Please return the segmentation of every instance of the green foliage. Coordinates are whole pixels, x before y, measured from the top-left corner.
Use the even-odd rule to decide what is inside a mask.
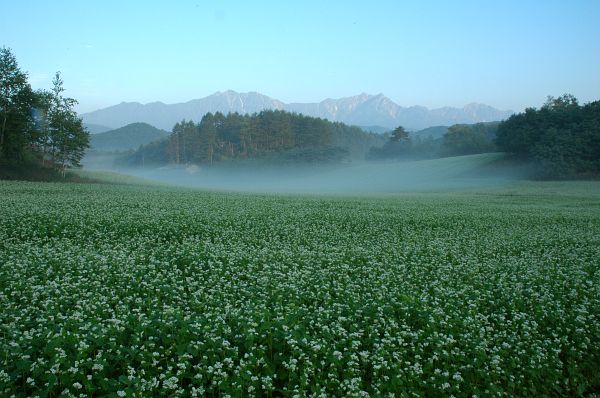
[[[169,144],[170,142],[168,138],[163,138],[149,143],[140,147],[136,150],[127,152],[117,156],[114,162],[117,166],[122,166],[131,167],[135,166],[146,167],[150,167],[161,166],[169,163]]]
[[[496,151],[493,141],[498,125],[497,121],[488,123],[479,123],[470,125],[464,124],[457,124],[448,128],[438,127],[423,130],[427,136],[421,138],[418,133],[409,135],[401,126],[394,130],[385,144],[380,148],[371,148],[368,158],[373,160],[382,159],[401,159],[408,160],[467,155],[491,152]],[[429,134],[443,134],[441,138],[435,138]]]
[[[430,137],[434,139],[440,138],[444,137],[442,136],[447,133],[449,127],[447,126],[433,126],[415,132],[412,134],[413,138],[418,137],[422,138],[426,138]]]
[[[390,139],[392,141],[398,142],[407,140],[409,139],[409,135],[407,131],[401,126],[399,126],[393,130],[391,134]]]
[[[44,142],[44,147],[49,148],[48,153],[52,162],[57,165],[64,173],[67,167],[79,166],[79,162],[83,158],[85,151],[89,146],[89,134],[83,126],[82,120],[79,118],[73,108],[77,101],[71,98],[63,97],[64,88],[62,79],[58,71],[53,80],[53,87],[47,112],[46,130],[47,128],[46,142]]]
[[[400,125],[389,134],[383,135],[389,139],[385,142],[383,146],[379,147],[372,147],[369,151],[366,159],[374,160],[390,158],[409,158],[412,151],[412,140],[407,131]]]
[[[338,163],[348,157],[348,151],[342,148],[335,146],[321,146],[317,147],[306,147],[302,148],[298,147],[283,151],[270,153],[258,158],[271,164],[315,164]]]
[[[473,125],[461,124],[457,124],[449,127],[447,132],[443,136],[443,142],[441,151],[444,156],[456,156],[492,152],[496,150],[493,140],[495,136],[499,123],[478,123]]]
[[[149,187],[0,182],[0,396],[165,396],[345,396],[416,396],[465,397],[588,396],[599,389],[600,333],[599,207],[600,184],[540,183],[477,193],[411,194],[361,199],[227,194]]]
[[[402,140],[397,140],[391,137],[383,146],[371,148],[366,159],[374,160],[383,159],[414,159],[413,153],[414,147],[413,145],[419,141],[414,141],[407,136],[407,138]]]
[[[75,174],[73,170],[64,173],[54,167],[43,166],[38,158],[28,158],[32,154],[27,152],[25,159],[19,163],[15,163],[0,165],[0,180],[38,181],[51,182],[57,182],[55,181],[80,183],[85,182],[89,183],[95,180]]]
[[[500,124],[497,136],[497,145],[503,150],[534,161],[537,165],[538,175],[549,178],[600,177],[600,101],[592,102],[581,107],[573,96],[566,94],[557,98],[549,97],[546,103],[538,110],[530,108],[523,113],[514,115]]]
[[[177,164],[209,164],[236,159],[252,159],[256,158],[287,162],[304,162],[339,161],[346,157],[361,158],[371,146],[380,144],[381,139],[378,135],[365,132],[359,128],[316,118],[275,110],[249,115],[213,113],[206,114],[199,123],[184,120],[175,125],[167,142],[154,143],[143,147],[126,158],[124,163],[141,165],[141,158],[151,158],[158,164],[172,163]],[[163,156],[156,151],[165,151]]]
[[[64,176],[67,167],[78,166],[88,145],[89,135],[73,108],[76,103],[74,99],[63,97],[63,82],[57,71],[52,92],[39,91],[34,93],[27,81],[27,75],[19,70],[15,57],[7,48],[1,48],[0,56],[0,163],[19,164],[26,166],[33,156],[26,157],[26,153],[34,153],[42,159],[42,163],[48,161],[60,170]]]
[[[359,127],[353,126],[349,126],[340,122],[335,122],[333,125],[333,143],[332,145],[348,152],[347,158],[352,159],[365,159],[370,149],[374,147],[381,147],[386,141],[385,135],[374,132],[365,132],[365,130]]]
[[[27,75],[19,69],[15,56],[6,48],[0,48],[0,163],[22,162],[26,152],[35,139],[35,123],[32,112],[36,102],[35,96],[27,80]]]

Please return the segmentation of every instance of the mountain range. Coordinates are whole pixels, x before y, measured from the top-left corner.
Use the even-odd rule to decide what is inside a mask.
[[[487,105],[475,103],[468,104],[462,108],[446,107],[431,109],[421,106],[402,107],[382,94],[375,95],[363,94],[337,99],[327,99],[318,103],[286,103],[256,92],[241,93],[230,91],[218,92],[206,97],[189,101],[184,103],[168,104],[157,102],[143,104],[136,102],[125,102],[81,115],[85,124],[93,124],[116,128],[135,122],[145,122],[162,129],[171,130],[174,124],[184,119],[189,120],[200,121],[203,115],[209,112],[221,112],[225,114],[230,112],[253,113],[268,109],[283,110],[359,126],[380,126],[391,129],[401,125],[411,131],[439,125],[450,125],[458,123],[473,123],[503,120],[511,115],[513,111],[502,111]]]

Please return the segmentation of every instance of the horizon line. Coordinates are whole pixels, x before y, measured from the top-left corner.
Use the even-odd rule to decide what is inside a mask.
[[[422,105],[418,105],[418,104],[406,106],[401,105],[389,97],[382,93],[375,94],[371,94],[364,92],[355,95],[335,98],[329,97],[317,102],[285,102],[257,91],[237,91],[232,89],[228,89],[224,91],[216,91],[211,94],[197,98],[193,98],[187,101],[173,102],[168,103],[161,101],[139,102],[141,101],[122,101],[118,103],[93,110],[92,111],[82,112],[81,115],[95,112],[124,104],[136,104],[144,106],[154,104],[160,104],[169,106],[174,105],[186,104],[191,102],[208,98],[212,96],[229,93],[229,92],[237,94],[257,94],[279,102],[284,105],[309,104],[320,104],[326,101],[336,101],[364,96],[371,98],[379,97],[383,97],[389,100],[401,108],[424,108],[428,110],[435,110],[448,108],[459,109],[463,109],[471,105],[483,105],[494,109],[498,111],[515,113],[515,111],[511,109],[500,109],[482,102],[473,101],[467,103],[461,107],[454,106],[429,107]]]

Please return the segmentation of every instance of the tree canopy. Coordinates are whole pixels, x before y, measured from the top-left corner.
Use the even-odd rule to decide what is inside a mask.
[[[465,124],[457,124],[449,127],[444,135],[440,138],[435,139],[431,137],[422,138],[416,134],[408,133],[401,125],[392,131],[387,142],[381,148],[375,147],[369,151],[368,158],[373,160],[390,159],[422,159],[473,154],[488,152],[492,152],[496,149],[493,142],[499,122],[487,122],[489,123]]]
[[[533,161],[537,167],[539,176],[550,178],[567,178],[591,176],[596,177],[600,176],[600,101],[591,102],[583,106],[579,105],[577,100],[573,95],[566,94],[557,98],[549,97],[544,105],[540,109],[528,108],[522,113],[516,114],[500,124],[496,141],[499,148],[522,158]]]
[[[449,127],[448,131],[443,137],[443,142],[441,151],[443,155],[452,156],[467,155],[480,153],[491,152],[496,149],[493,141],[499,123],[491,123],[478,123],[469,125],[465,124],[457,124]]]
[[[399,126],[393,130],[390,139],[391,141],[395,141],[397,142],[409,139],[409,135],[407,131],[405,130],[403,126]]]
[[[331,122],[324,119],[310,117],[278,110],[266,110],[249,116],[233,113],[225,115],[219,112],[206,114],[199,123],[183,120],[174,126],[168,139],[146,145],[128,156],[125,162],[129,164],[203,164],[208,165],[228,160],[261,158],[276,162],[303,163],[339,161],[348,157],[363,158],[369,147],[381,143],[383,139],[379,135],[365,132],[359,128]]]
[[[77,101],[71,98],[64,97],[63,81],[58,71],[54,77],[52,91],[33,91],[27,79],[27,74],[19,69],[16,58],[9,49],[3,47],[0,51],[0,164],[22,164],[28,160],[37,160],[41,163],[51,165],[62,171],[63,175],[67,167],[78,166],[89,143],[89,135],[73,108]]]
[[[36,97],[27,80],[27,75],[19,69],[16,58],[9,49],[3,47],[0,51],[0,161],[22,161],[27,148],[35,139],[35,128],[32,110],[36,104]]]

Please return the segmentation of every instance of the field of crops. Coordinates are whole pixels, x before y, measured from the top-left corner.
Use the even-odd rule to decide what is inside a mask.
[[[403,194],[356,198],[213,193],[164,187],[0,182],[0,397],[168,396],[411,397],[591,396],[600,390],[600,184],[538,184],[482,192]]]

